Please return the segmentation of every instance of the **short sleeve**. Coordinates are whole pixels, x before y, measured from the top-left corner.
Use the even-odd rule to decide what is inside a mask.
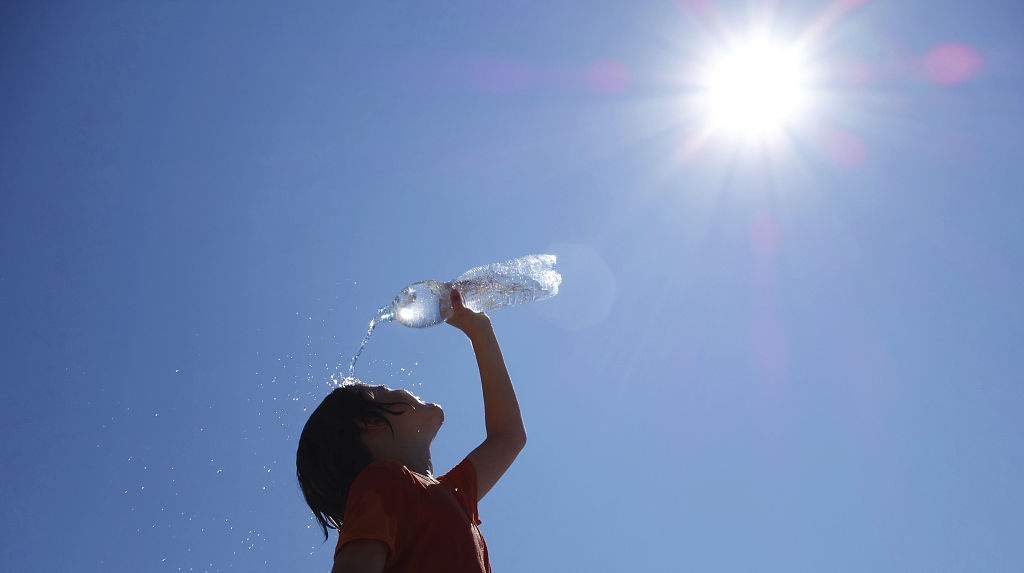
[[[477,503],[478,499],[477,490],[477,476],[475,468],[470,460],[466,458],[451,470],[437,479],[451,491],[462,508],[470,518],[474,524],[481,525],[478,513]]]
[[[350,489],[335,555],[346,542],[358,539],[369,539],[381,541],[387,544],[390,554],[394,556],[398,529],[398,519],[402,512],[407,484],[400,465],[383,462],[375,462],[363,470],[357,477]]]

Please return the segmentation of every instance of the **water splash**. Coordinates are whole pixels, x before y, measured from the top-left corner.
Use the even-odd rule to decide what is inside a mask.
[[[338,385],[355,381],[355,365],[377,326],[382,323],[390,322],[394,317],[393,313],[390,307],[385,307],[378,310],[377,315],[370,321],[367,332],[362,340],[358,349],[350,362],[347,374]]]

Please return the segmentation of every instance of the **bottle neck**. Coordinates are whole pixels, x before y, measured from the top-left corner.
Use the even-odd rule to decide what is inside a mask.
[[[373,319],[376,324],[387,322],[391,322],[394,318],[394,313],[391,307],[384,307],[379,309],[375,318]]]

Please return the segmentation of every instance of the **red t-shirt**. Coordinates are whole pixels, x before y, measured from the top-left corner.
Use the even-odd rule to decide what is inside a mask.
[[[406,572],[491,573],[486,545],[478,527],[480,523],[477,511],[477,476],[472,464],[467,458],[446,474],[435,479],[413,472],[396,460],[374,461],[358,475],[350,490],[335,556],[345,543],[357,539],[373,539],[388,544],[389,554],[384,571],[390,573]]]

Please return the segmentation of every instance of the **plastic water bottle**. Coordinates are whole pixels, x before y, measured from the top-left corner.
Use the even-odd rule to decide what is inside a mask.
[[[455,279],[447,282],[428,280],[412,284],[401,290],[389,307],[382,308],[378,313],[378,322],[394,320],[406,326],[420,328],[436,325],[450,317],[452,313],[450,290],[454,287],[461,294],[464,306],[476,312],[484,312],[498,308],[547,299],[556,295],[562,279],[556,268],[556,255],[544,254],[526,256],[506,262],[477,267],[467,271]]]
[[[377,326],[393,320],[410,327],[421,328],[436,325],[452,315],[450,292],[453,287],[460,291],[465,307],[478,312],[487,311],[502,307],[547,299],[556,295],[562,279],[556,268],[557,259],[553,254],[526,256],[509,261],[470,269],[452,281],[444,282],[429,280],[415,283],[404,288],[389,306],[380,309],[370,322],[368,329],[349,365],[348,376],[337,377],[332,374],[331,381],[337,385],[354,378],[356,364]]]

